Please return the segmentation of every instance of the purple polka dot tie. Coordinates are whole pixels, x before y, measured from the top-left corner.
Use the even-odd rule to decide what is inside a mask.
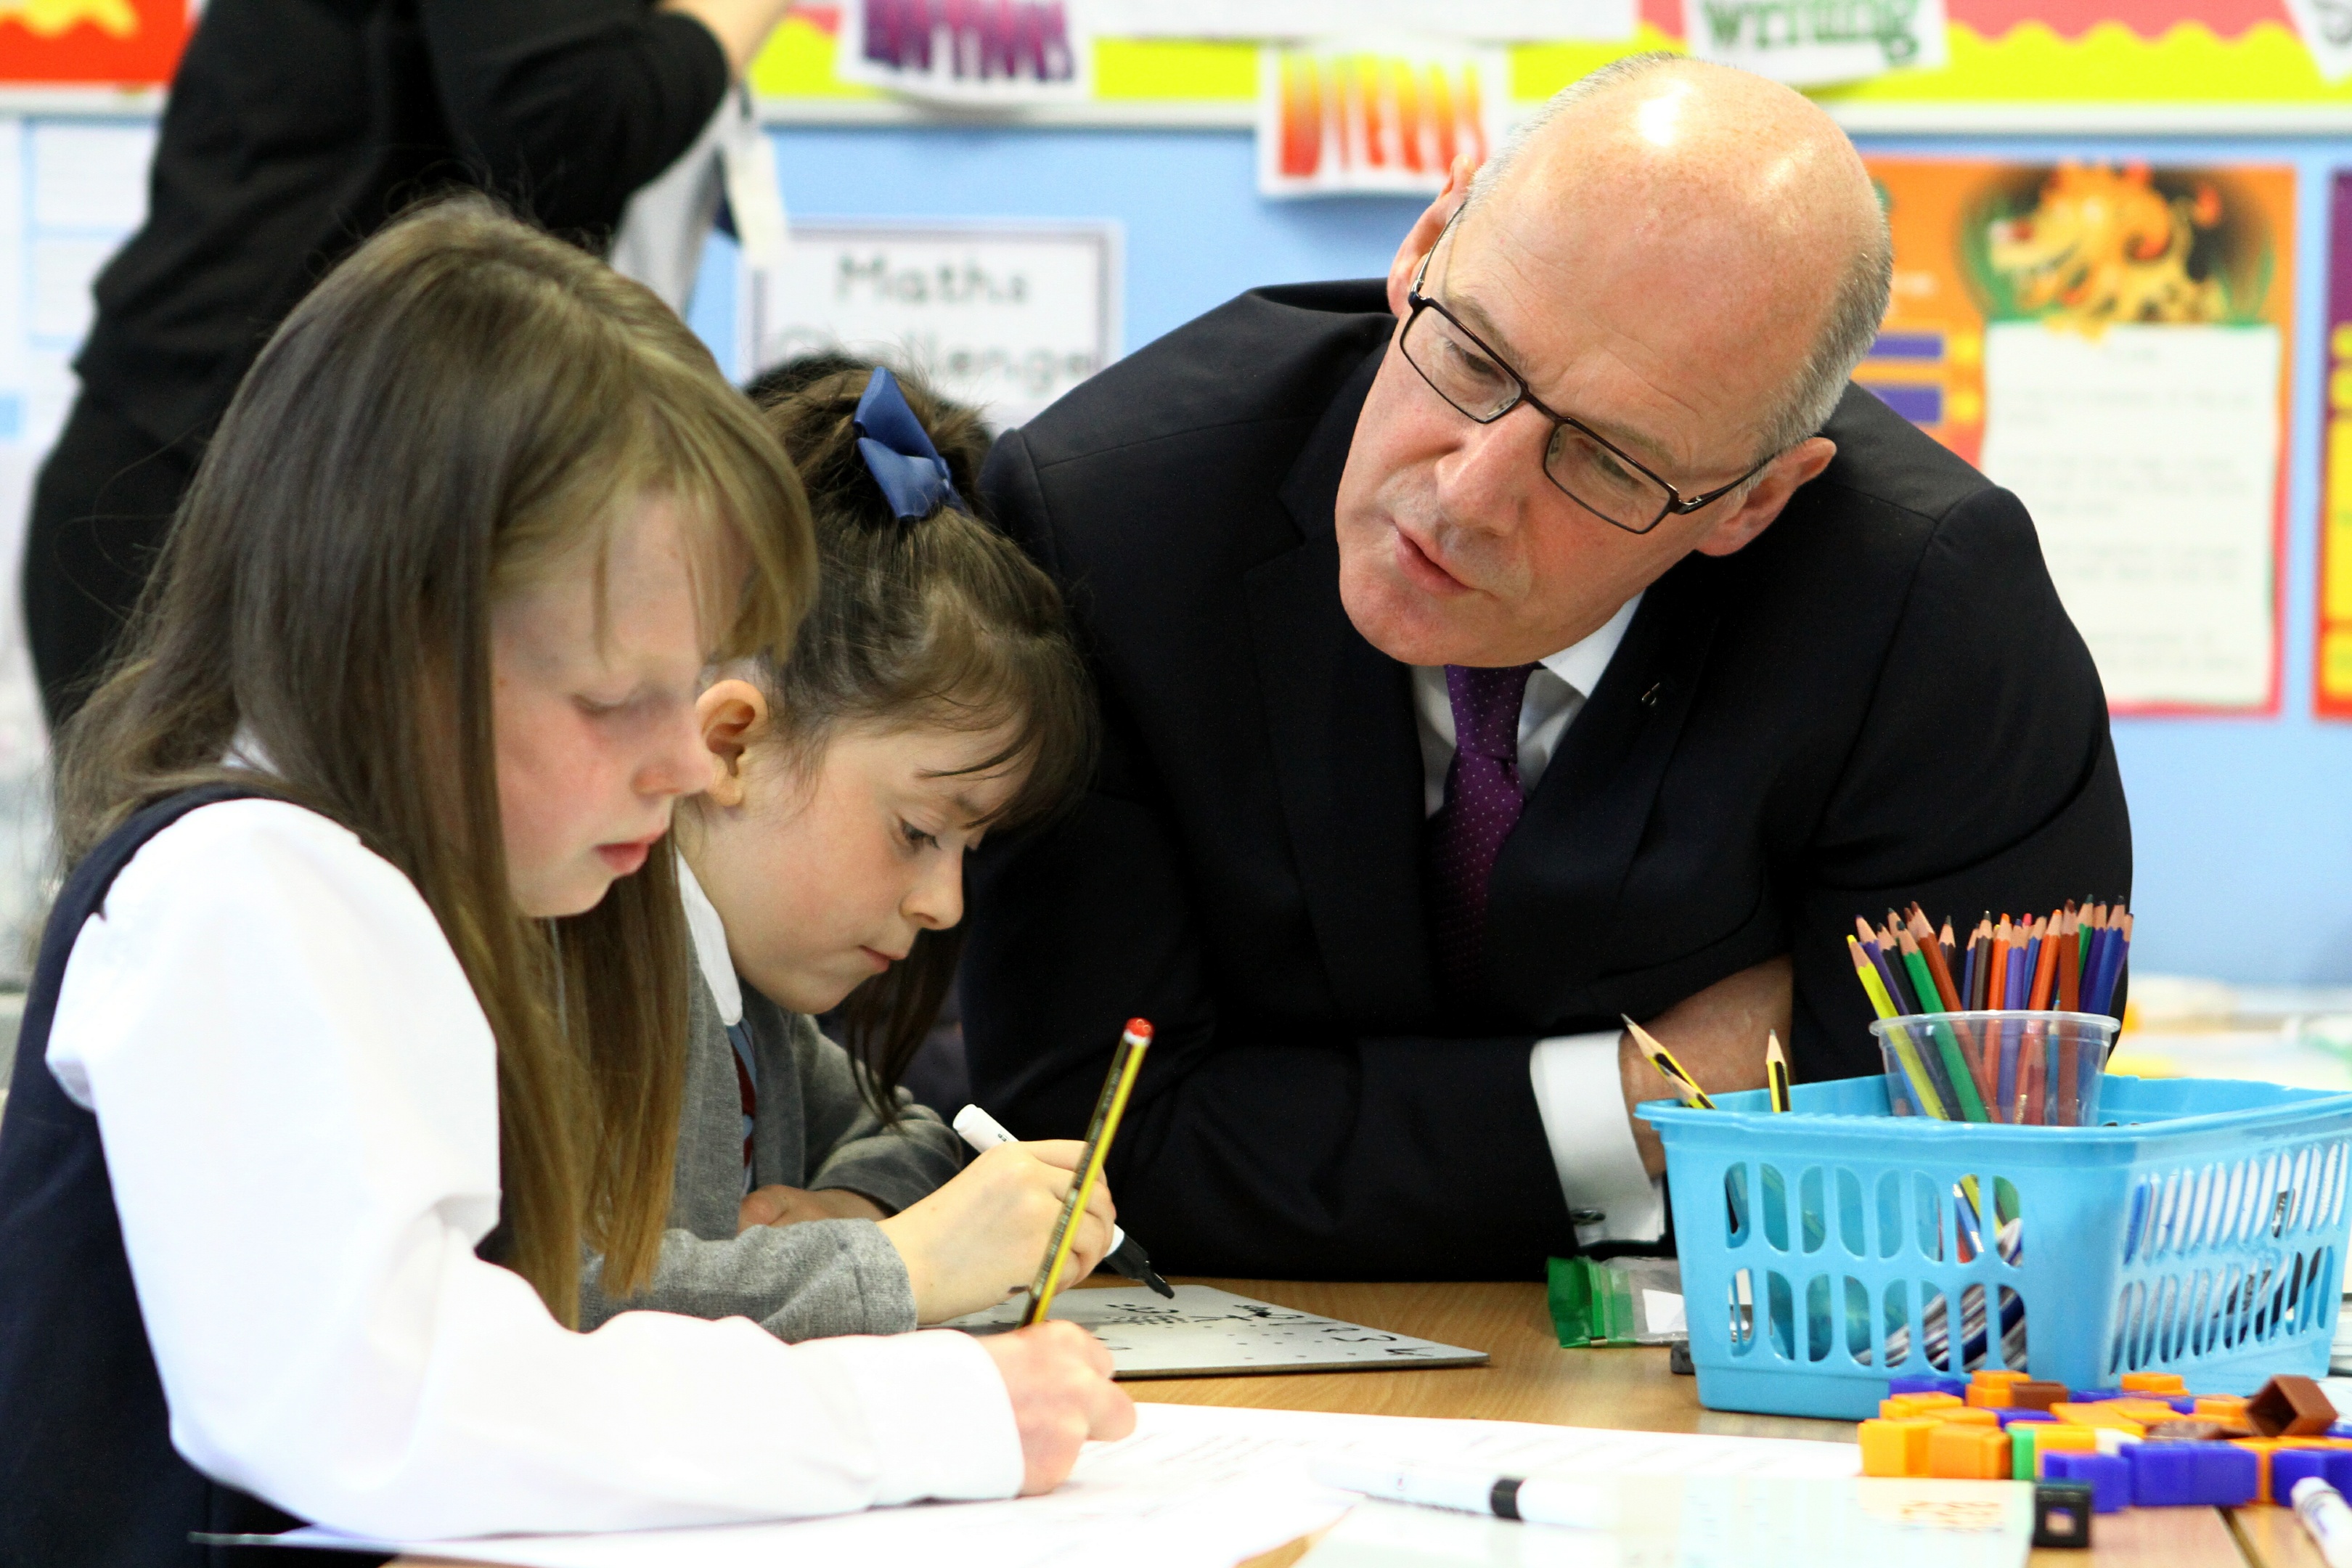
[[[1454,994],[1467,994],[1477,989],[1491,873],[1501,848],[1524,809],[1517,757],[1518,720],[1527,683],[1537,666],[1528,664],[1501,668],[1444,667],[1458,748],[1446,775],[1444,803],[1426,824],[1427,872],[1433,952],[1442,986]]]

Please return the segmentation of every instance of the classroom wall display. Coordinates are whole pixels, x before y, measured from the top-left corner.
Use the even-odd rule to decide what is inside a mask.
[[[1482,163],[1505,136],[1508,88],[1507,56],[1498,48],[1402,40],[1366,47],[1344,42],[1299,46],[1267,46],[1260,51],[1260,90],[1256,135],[1259,191],[1276,197],[1370,192],[1391,193],[1438,192],[1456,155],[1467,154]]]
[[[2132,128],[2163,133],[2341,123],[2352,108],[2352,4],[2345,0],[1946,0],[1943,64],[1916,64],[1809,90],[1856,127],[1947,130]],[[1396,25],[1384,3],[1345,7],[1306,0],[1093,0],[1095,89],[1089,103],[1120,124],[1149,121],[1157,110],[1173,124],[1248,123],[1259,80],[1255,39],[1323,37]],[[1511,99],[1523,105],[1539,100],[1604,62],[1633,51],[1689,48],[1685,0],[1605,0],[1617,11],[1586,10],[1604,0],[1564,0],[1558,23],[1509,47]],[[792,14],[751,70],[754,89],[805,116],[874,90],[834,76],[838,7],[808,3]],[[1542,6],[1463,5],[1453,26],[1413,29],[1437,37],[1483,37],[1493,15],[1516,23]],[[1788,0],[1717,0],[1723,15],[1751,29],[1776,26]],[[1905,0],[1837,0],[1835,30],[1863,29],[1865,7],[1899,8]]]
[[[1684,0],[1684,37],[1692,54],[1801,87],[1866,79],[1903,69],[1934,70],[1948,64],[1947,22],[1943,0],[1836,0],[1829,5],[1804,0]]]
[[[2323,717],[2352,720],[2352,173],[2337,173],[2332,181],[2326,350],[2328,360],[2326,397],[2318,630],[2315,710]]]
[[[1116,224],[1076,222],[1039,225],[987,222],[841,223],[796,219],[782,262],[745,275],[738,320],[739,364],[762,370],[801,354],[833,348],[881,356],[925,374],[948,395],[981,407],[998,428],[1023,422],[1120,353],[1121,234]]]
[[[0,82],[57,84],[160,85],[169,80],[193,23],[189,0],[0,0]]]
[[[1092,24],[1106,35],[1133,37],[1225,38],[1304,38],[1369,30],[1408,32],[1431,38],[1495,41],[1570,38],[1621,39],[1633,36],[1637,10],[1633,0],[1480,0],[1465,5],[1457,0],[1090,0]]]
[[[1875,158],[1867,161],[1887,208],[1895,250],[1894,300],[1885,330],[1856,379],[2025,501],[2063,600],[2093,651],[2113,708],[2120,713],[2274,713],[2279,706],[2284,453],[2292,318],[2294,179],[2291,168],[2014,163]]]
[[[966,107],[1006,107],[1088,99],[1093,88],[1091,32],[1074,19],[1072,0],[844,0],[838,11],[835,71],[840,79]]]

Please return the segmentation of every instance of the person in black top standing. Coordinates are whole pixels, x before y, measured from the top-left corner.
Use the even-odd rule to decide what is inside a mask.
[[[543,227],[596,248],[608,242],[631,196],[692,146],[788,0],[210,0],[174,78],[152,171],[149,218],[96,281],[96,323],[78,361],[82,390],[35,487],[21,582],[26,632],[51,727],[68,720],[105,666],[213,426],[268,334],[336,261],[419,196],[458,184],[486,190]]]

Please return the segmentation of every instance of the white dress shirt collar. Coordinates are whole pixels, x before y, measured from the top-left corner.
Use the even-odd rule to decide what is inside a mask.
[[[1637,593],[1598,629],[1571,647],[1541,659],[1539,664],[1581,695],[1589,699],[1611,662],[1642,602],[1643,594]]]
[[[713,996],[723,1026],[731,1026],[742,1021],[743,1006],[740,982],[731,959],[722,918],[695,876],[685,856],[677,856],[677,870],[685,917],[690,932],[698,963]]]

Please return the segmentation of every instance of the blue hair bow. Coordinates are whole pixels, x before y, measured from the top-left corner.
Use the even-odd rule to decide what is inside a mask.
[[[888,368],[875,368],[853,417],[860,455],[899,521],[920,521],[948,503],[961,503],[950,479],[950,470],[909,406],[897,380]]]

